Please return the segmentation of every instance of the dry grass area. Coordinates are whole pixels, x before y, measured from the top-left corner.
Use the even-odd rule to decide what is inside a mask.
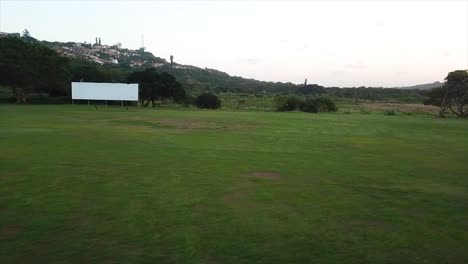
[[[369,102],[364,103],[360,103],[358,106],[364,110],[373,111],[383,111],[392,110],[401,112],[412,113],[422,113],[437,114],[440,108],[433,106],[420,104],[410,103],[389,103]]]

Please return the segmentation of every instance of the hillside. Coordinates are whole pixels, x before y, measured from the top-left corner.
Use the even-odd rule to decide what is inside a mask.
[[[189,94],[196,95],[203,92],[226,93],[242,93],[260,96],[264,94],[282,94],[304,96],[319,96],[323,95],[340,98],[371,100],[376,101],[407,102],[422,102],[426,96],[427,85],[399,88],[363,87],[351,87],[347,88],[331,87],[324,87],[317,84],[308,85],[288,83],[259,81],[254,79],[248,79],[236,76],[232,76],[219,70],[180,64],[168,61],[142,49],[133,50],[125,48],[119,43],[112,45],[102,44],[101,39],[96,38],[95,43],[55,42],[37,40],[29,35],[14,33],[0,33],[0,37],[20,37],[23,41],[41,43],[63,55],[70,58],[73,74],[72,81],[79,81],[124,82],[128,74],[133,71],[150,67],[172,74],[186,89]],[[432,83],[433,87],[441,83]]]
[[[174,75],[175,77],[192,91],[234,92],[257,93],[277,93],[284,92],[288,93],[297,88],[297,85],[291,83],[269,82],[255,80],[230,75],[224,72],[212,69],[180,64],[175,62],[171,63],[164,59],[156,56],[149,52],[142,49],[133,50],[125,48],[119,43],[112,45],[102,44],[100,37],[96,39],[95,43],[61,42],[53,42],[42,40],[38,40],[30,36],[21,36],[17,33],[3,33],[0,37],[9,35],[19,37],[28,42],[39,42],[47,46],[68,57],[84,60],[106,67],[115,67],[129,69],[137,69],[151,67],[156,68]]]
[[[409,89],[427,90],[431,90],[431,89],[440,87],[444,84],[438,81],[436,82],[431,83],[416,85],[412,86],[398,87],[394,87],[392,88],[402,89],[411,90]]]

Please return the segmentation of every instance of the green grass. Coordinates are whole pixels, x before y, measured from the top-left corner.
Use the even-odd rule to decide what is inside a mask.
[[[22,106],[0,105],[0,263],[468,263],[468,120],[439,119],[426,116],[294,113],[131,109],[127,112],[117,107],[96,110],[86,106]],[[275,179],[248,177],[252,172],[269,172],[277,174]]]

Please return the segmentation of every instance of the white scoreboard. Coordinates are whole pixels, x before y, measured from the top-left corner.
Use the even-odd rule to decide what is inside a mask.
[[[129,101],[138,101],[138,84],[112,83],[104,83],[82,82],[72,82],[72,100],[106,100]]]

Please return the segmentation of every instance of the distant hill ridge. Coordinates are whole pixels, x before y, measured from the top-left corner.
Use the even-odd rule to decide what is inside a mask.
[[[93,62],[101,65],[136,69],[140,68],[153,67],[168,72],[173,75],[180,81],[193,90],[203,90],[207,87],[214,91],[221,92],[232,91],[236,92],[257,93],[271,92],[276,93],[282,93],[299,89],[305,85],[299,84],[262,81],[235,76],[231,76],[224,72],[218,70],[174,63],[169,62],[165,59],[157,57],[150,52],[140,49],[134,50],[123,48],[121,44],[109,45],[101,44],[101,40],[97,38],[95,43],[61,42],[40,41],[28,35],[21,36],[19,33],[8,33],[0,32],[0,37],[12,36],[19,37],[25,41],[30,42],[39,42],[53,49],[66,56]],[[414,89],[426,90],[442,86],[440,82],[404,87],[392,87],[393,89],[416,90]],[[315,86],[325,88],[316,84]]]
[[[438,88],[444,85],[442,84],[444,83],[437,81],[436,82],[424,84],[422,84],[411,86],[397,87],[393,87],[391,88],[402,89],[411,89],[426,90],[430,90],[434,88]]]

